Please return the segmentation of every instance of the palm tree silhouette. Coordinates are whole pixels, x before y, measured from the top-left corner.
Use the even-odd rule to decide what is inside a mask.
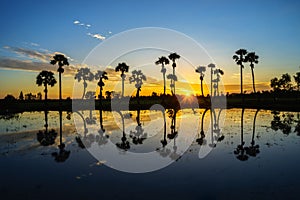
[[[214,96],[219,96],[219,89],[220,75],[224,75],[224,74],[223,70],[219,69],[215,69],[213,72],[215,75],[216,73],[217,78],[213,80],[214,84]]]
[[[164,125],[164,137],[162,141],[161,139],[161,143],[163,146],[164,148],[167,144],[166,135],[166,122],[165,109],[162,109],[161,111],[163,115]]]
[[[135,129],[135,131],[130,131],[130,137],[132,138],[132,142],[136,145],[139,144],[143,144],[143,142],[147,137],[147,133],[144,133],[144,129],[142,128],[142,124],[140,122],[140,109],[137,109],[137,118],[136,116],[137,125]]]
[[[44,71],[40,72],[36,78],[36,83],[39,87],[40,86],[44,85],[45,89],[44,88],[45,96],[45,100],[47,100],[48,89],[47,87],[48,85],[52,87],[57,83],[56,78],[55,80],[53,72],[49,71]]]
[[[242,161],[244,161],[248,160],[248,156],[245,153],[244,143],[245,144],[243,137],[243,126],[244,110],[246,109],[242,108],[241,121],[241,144],[237,146],[237,147],[234,152],[234,154],[238,155],[236,157],[236,158]]]
[[[235,52],[237,54],[233,55],[233,59],[234,59],[237,65],[240,65],[240,74],[241,80],[240,78],[241,86],[241,93],[243,102],[244,102],[243,87],[243,69],[244,67],[243,62],[246,62],[247,61],[245,57],[246,57],[247,53],[247,50],[243,49],[240,49]]]
[[[254,157],[260,152],[259,149],[259,145],[255,145],[255,139],[254,141],[255,133],[256,121],[257,115],[260,110],[258,109],[257,109],[254,116],[253,125],[253,130],[251,142],[251,146],[245,148],[246,152],[246,154],[250,155],[248,156],[252,156]]]
[[[117,67],[115,69],[116,72],[120,71],[121,72],[122,84],[122,93],[121,97],[124,97],[124,82],[126,77],[125,72],[128,72],[129,68],[129,67],[124,61],[123,63],[119,63]]]
[[[95,75],[95,80],[100,80],[98,81],[98,85],[100,88],[99,98],[100,100],[100,105],[102,108],[102,92],[103,88],[105,85],[103,81],[104,80],[108,80],[107,73],[108,72],[98,70],[96,74]]]
[[[120,112],[122,111],[117,111],[121,117],[122,123],[122,134],[121,143],[117,143],[116,145],[117,147],[126,151],[129,149],[130,149],[130,145],[128,141],[127,140],[125,130],[125,126],[124,117],[122,113]]]
[[[132,70],[132,75],[133,76],[129,77],[129,80],[130,84],[135,82],[135,86],[137,89],[136,97],[138,101],[138,104],[140,104],[139,99],[139,94],[141,90],[141,86],[143,85],[143,80],[146,81],[146,77],[142,72],[141,70],[135,70],[133,72]]]
[[[168,77],[166,78],[171,80],[170,84],[170,88],[172,95],[175,95],[174,90],[175,92],[175,81],[177,81],[177,76],[173,74],[169,74],[166,76]]]
[[[208,65],[208,68],[211,68],[211,91],[210,95],[212,98],[213,92],[213,68],[217,67],[214,65],[216,64],[212,64],[212,63]]]
[[[255,52],[251,52],[247,54],[246,58],[246,62],[250,62],[251,72],[252,72],[252,76],[253,90],[255,94],[256,92],[255,85],[254,70],[254,64],[258,64],[258,60],[259,56],[256,55]]]
[[[83,80],[83,84],[84,88],[83,92],[82,99],[84,99],[87,86],[87,82],[85,81],[93,81],[94,77],[94,75],[90,70],[89,68],[80,68],[77,73],[74,78],[78,80],[79,83],[82,79]]]
[[[205,138],[204,127],[204,121],[205,115],[209,109],[205,109],[205,110],[202,115],[201,122],[201,130],[199,135],[198,133],[198,139],[197,137],[196,141],[199,145],[203,145],[207,143],[206,142],[204,138]]]
[[[181,56],[176,53],[171,53],[168,57],[173,63],[172,62],[173,72],[173,77],[175,78],[175,72],[176,64],[175,60],[181,58],[179,57]],[[172,81],[173,80],[173,94],[174,96],[176,92],[175,83],[175,79],[172,79],[171,78],[171,83]]]
[[[204,66],[199,66],[195,71],[198,73],[200,73],[200,77],[201,87],[201,92],[203,98],[204,96],[203,86],[204,72],[206,71],[206,67]]]
[[[37,134],[37,139],[42,146],[46,146],[53,145],[55,142],[55,140],[57,136],[57,132],[53,129],[52,128],[49,132],[48,129],[48,111],[44,111],[45,117],[45,126],[44,124],[45,130],[43,131],[40,130]]]
[[[53,56],[53,60],[49,61],[51,62],[49,63],[53,65],[58,64],[58,66],[59,66],[57,71],[59,72],[59,100],[63,99],[62,98],[62,94],[61,79],[61,75],[64,71],[64,70],[63,66],[67,65],[68,67],[69,63],[68,60],[64,55],[60,54],[57,54]]]
[[[169,63],[169,59],[163,56],[159,58],[158,59],[155,63],[157,65],[161,64],[162,68],[161,69],[161,73],[163,74],[164,90],[164,97],[166,94],[166,76],[165,78],[166,70],[165,65],[168,65]]]

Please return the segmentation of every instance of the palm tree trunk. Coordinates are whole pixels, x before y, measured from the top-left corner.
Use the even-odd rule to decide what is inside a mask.
[[[137,92],[136,96],[138,105],[140,104],[139,97],[140,88],[141,87],[137,88]]]
[[[48,111],[44,111],[45,115],[45,126],[44,124],[45,128],[45,132],[48,133]]]
[[[85,79],[83,84],[84,86],[82,97],[83,100],[85,95],[86,89],[86,82]]]
[[[47,99],[47,92],[48,92],[47,88],[47,84],[43,85],[45,86],[45,91],[44,89],[45,95],[45,102]]]
[[[254,71],[253,67],[251,67],[252,74],[252,78],[253,86],[254,93],[256,93],[255,84]]]
[[[201,89],[202,97],[204,98],[203,83],[203,80],[201,80]]]
[[[122,74],[122,94],[121,96],[123,99],[124,95],[124,74]]]
[[[174,76],[173,84],[174,88],[173,86],[174,93],[173,91],[174,96],[176,91],[175,86],[175,67],[173,67],[173,78]]]
[[[242,99],[242,103],[244,103],[244,99],[243,90],[243,71],[242,70],[243,68],[241,64],[240,71],[241,79],[240,80],[241,84],[240,88],[241,86],[241,93]]]
[[[59,72],[59,98],[60,102],[62,98],[62,92],[61,79],[61,72]]]
[[[212,82],[213,76],[213,70],[211,66],[211,92],[210,96],[212,97],[213,93],[213,86]]]
[[[103,89],[101,85],[100,90],[100,95],[99,93],[100,97],[100,107],[102,110],[102,89]]]
[[[165,73],[163,73],[163,77],[164,85],[164,97],[166,94],[166,82]]]

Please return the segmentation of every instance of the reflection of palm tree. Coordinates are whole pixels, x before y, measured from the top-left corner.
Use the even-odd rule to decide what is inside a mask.
[[[215,118],[214,131],[216,134],[217,132],[217,141],[220,142],[224,140],[225,136],[223,134],[221,135],[220,136],[221,130],[219,126],[219,122],[221,113],[223,109],[220,109],[218,113],[218,116],[216,120]]]
[[[204,127],[204,121],[205,115],[209,109],[205,109],[205,110],[202,115],[201,122],[201,130],[199,135],[198,133],[198,139],[197,137],[196,142],[200,145],[204,145],[206,144],[206,140],[203,138],[205,138]]]
[[[59,150],[58,154],[57,152],[52,153],[52,156],[55,157],[55,161],[58,162],[62,162],[66,161],[69,157],[70,153],[70,151],[66,151],[65,149],[65,145],[62,141],[62,111],[59,111],[60,128],[60,140],[59,140],[60,142],[58,148],[59,146]]]
[[[119,63],[117,67],[115,69],[116,72],[120,71],[121,72],[122,84],[122,96],[120,97],[124,97],[124,82],[126,77],[125,72],[128,72],[129,68],[129,67],[126,63],[122,62],[124,63]]]
[[[63,55],[61,54],[57,54],[53,56],[53,60],[50,61],[50,64],[55,65],[57,63],[59,67],[57,71],[59,72],[59,97],[60,101],[62,99],[62,95],[61,80],[61,75],[64,71],[63,66],[66,65],[68,66],[69,64],[67,58]]]
[[[57,136],[57,132],[53,129],[48,132],[48,111],[44,111],[45,117],[45,126],[44,124],[45,130],[43,131],[40,130],[37,134],[37,139],[42,146],[46,146],[53,145],[55,142],[55,140]]]
[[[290,113],[282,114],[283,120],[281,120],[280,116],[280,112],[274,111],[271,113],[274,114],[273,119],[271,122],[271,129],[276,130],[274,131],[281,130],[284,134],[288,135],[291,131],[291,125],[293,122],[293,117],[295,117],[291,114]]]
[[[255,113],[253,123],[253,130],[251,142],[251,146],[249,147],[247,147],[245,148],[246,152],[249,156],[253,156],[254,157],[260,152],[259,149],[259,145],[255,145],[255,139],[254,141],[255,133],[256,121],[257,115],[259,111],[259,109],[257,109],[257,111]]]
[[[136,97],[138,101],[138,105],[139,103],[139,94],[141,90],[141,88],[143,84],[143,80],[146,81],[146,76],[140,71],[142,70],[134,70],[133,72],[132,70],[132,75],[133,76],[129,77],[129,81],[130,83],[134,83],[135,81],[135,86],[137,89]]]
[[[82,79],[83,80],[83,84],[84,88],[83,92],[82,99],[84,99],[87,86],[87,82],[85,81],[92,81],[94,79],[94,75],[90,70],[89,68],[80,68],[77,73],[76,75],[75,73],[75,79],[77,79],[79,83]]]
[[[176,63],[176,60],[180,58],[180,57],[181,56],[176,53],[171,53],[168,57],[173,63],[172,62],[173,72],[173,77],[177,76],[175,74]],[[173,79],[173,90],[172,94],[175,95],[176,91],[175,84],[175,79]]]
[[[121,143],[117,143],[116,145],[117,147],[126,151],[126,150],[130,149],[130,145],[128,141],[127,140],[125,132],[125,127],[124,118],[123,114],[119,111],[116,111],[120,114],[122,122],[122,134]]]
[[[130,131],[130,137],[132,138],[132,142],[137,145],[138,144],[142,144],[144,139],[146,139],[147,135],[148,134],[144,133],[144,129],[143,129],[141,124],[140,121],[140,109],[138,109],[137,112],[137,118],[136,116],[137,125],[135,129],[135,131]]]
[[[47,87],[48,85],[52,87],[57,83],[56,78],[55,80],[53,72],[49,71],[43,71],[41,72],[40,72],[36,78],[36,83],[39,87],[40,86],[44,85],[45,89],[44,88],[45,96],[45,100],[47,100],[47,95],[48,91]]]
[[[102,145],[107,143],[107,139],[110,137],[107,135],[105,135],[105,130],[103,126],[103,122],[102,109],[99,110],[100,125],[100,129],[98,131],[99,135],[96,136],[96,140],[100,146],[101,145]]]
[[[164,122],[164,137],[162,141],[161,139],[161,143],[163,146],[164,148],[167,144],[166,135],[166,122],[165,109],[162,109],[163,118]]]
[[[245,154],[245,150],[244,145],[245,143],[243,139],[243,122],[244,112],[244,108],[242,108],[241,123],[241,144],[237,146],[237,147],[234,152],[234,154],[238,155],[236,157],[236,158],[242,161],[244,161],[248,160],[248,156]]]
[[[176,130],[176,118],[177,110],[175,109],[170,109],[167,111],[169,115],[169,118],[171,118],[171,124],[170,129],[171,127],[171,133],[166,136],[170,139],[173,139],[177,137],[177,133],[178,133]]]
[[[252,78],[253,86],[254,93],[256,93],[255,86],[254,71],[254,63],[257,64],[258,62],[259,55],[258,57],[255,53],[256,52],[251,52],[247,54],[246,59],[247,62],[250,62],[250,65],[252,74]]]
[[[164,95],[166,95],[166,76],[165,78],[166,70],[165,65],[168,65],[169,63],[169,62],[168,58],[167,58],[163,56],[159,58],[155,63],[157,65],[161,64],[162,65],[161,72],[163,74],[164,90]]]
[[[210,111],[210,115],[211,119],[210,123],[211,127],[210,126],[211,134],[211,144],[208,145],[212,148],[216,147],[216,144],[214,142],[214,133],[213,135],[214,131],[214,127],[215,127],[214,121],[216,120],[213,120],[217,118],[216,117],[215,113],[214,108],[211,108]]]
[[[98,85],[100,88],[99,98],[100,100],[100,105],[102,108],[102,92],[103,88],[105,85],[103,81],[104,80],[108,80],[107,73],[108,72],[98,70],[96,74],[95,75],[95,80],[100,80],[98,81]]]
[[[85,139],[87,132],[88,134],[88,130],[86,126],[86,121],[83,116],[80,112],[76,111],[75,113],[77,113],[79,115],[83,122],[84,130],[84,137]],[[78,142],[78,146],[82,148],[85,148],[85,146],[82,141],[80,136],[76,136],[76,139],[75,137],[77,144]]]
[[[241,89],[241,94],[244,102],[243,91],[243,71],[242,71],[244,67],[243,62],[246,62],[246,59],[245,58],[247,54],[247,50],[243,49],[238,49],[240,50],[237,50],[235,55],[233,55],[233,59],[234,59],[237,65],[240,65],[240,75],[241,81],[240,79]]]
[[[200,78],[201,88],[201,92],[203,98],[204,96],[203,86],[204,72],[206,71],[206,67],[204,66],[199,66],[195,71],[198,73],[200,73]]]

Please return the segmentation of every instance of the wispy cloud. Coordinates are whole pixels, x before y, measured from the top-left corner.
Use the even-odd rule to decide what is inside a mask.
[[[87,35],[102,41],[106,39],[106,37],[101,35],[97,33],[96,34],[88,33],[87,34]]]
[[[9,58],[0,58],[0,68],[5,69],[13,70],[17,70],[32,71],[39,72],[43,70],[51,71],[55,72],[57,70],[57,66],[54,66],[49,63],[41,62],[37,62],[30,60],[21,60]],[[69,65],[71,66],[65,66],[65,74],[69,75],[73,75],[77,72],[77,68],[73,66]]]
[[[74,23],[73,24],[80,26],[82,26],[86,28],[87,29],[89,29],[91,26],[91,24],[86,24],[81,22],[77,20],[76,20],[72,22]]]

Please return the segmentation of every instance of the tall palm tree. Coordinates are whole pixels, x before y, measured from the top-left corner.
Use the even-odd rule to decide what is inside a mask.
[[[195,71],[198,73],[200,73],[200,77],[201,87],[201,92],[203,98],[204,96],[203,86],[204,72],[206,71],[206,67],[204,66],[199,66]]]
[[[57,82],[54,76],[53,72],[49,71],[43,71],[41,72],[40,72],[36,78],[36,83],[39,87],[40,86],[44,85],[45,89],[44,88],[45,96],[45,100],[47,100],[48,89],[47,87],[48,85],[52,87],[57,83]]]
[[[69,63],[68,60],[64,55],[60,54],[56,54],[53,56],[53,60],[49,61],[51,62],[49,63],[53,65],[58,64],[58,66],[59,66],[57,71],[59,72],[59,100],[63,99],[62,98],[62,94],[61,81],[61,75],[64,71],[64,70],[63,66],[67,65],[68,67]]]
[[[108,80],[107,73],[108,72],[98,70],[96,74],[95,75],[95,80],[100,80],[98,81],[98,85],[100,88],[99,98],[100,100],[100,106],[102,106],[102,92],[103,88],[105,85],[103,81],[104,80]]]
[[[213,68],[217,67],[215,65],[215,64],[212,63],[208,65],[208,68],[211,68],[211,91],[210,95],[212,98],[213,92]]]
[[[175,95],[174,90],[175,92],[175,81],[177,81],[177,76],[173,74],[169,74],[166,76],[168,77],[166,78],[171,80],[170,84],[170,88],[172,95]]]
[[[124,82],[126,77],[125,72],[128,72],[129,68],[129,67],[124,61],[123,63],[119,63],[117,67],[115,69],[116,72],[120,71],[121,72],[122,84],[122,96],[120,97],[124,97]]]
[[[246,58],[245,58],[247,54],[247,50],[243,49],[240,49],[235,52],[235,55],[233,55],[233,59],[234,59],[237,65],[240,65],[240,74],[241,80],[240,78],[241,86],[241,94],[244,102],[243,89],[243,70],[244,66],[243,63],[246,62]]]
[[[255,86],[254,70],[254,64],[258,64],[258,60],[259,56],[256,55],[255,52],[251,52],[247,54],[246,59],[247,62],[250,62],[251,71],[252,73],[252,77],[253,87],[254,93],[256,93]]]
[[[214,84],[214,96],[219,96],[219,86],[220,78],[221,76],[219,75],[224,75],[224,71],[220,69],[216,69],[212,72],[215,74],[216,74],[217,78],[213,80]]]
[[[83,80],[83,84],[84,88],[83,92],[82,99],[84,99],[86,91],[87,86],[87,82],[85,81],[93,81],[94,77],[94,75],[90,70],[90,69],[86,67],[87,68],[80,68],[77,73],[74,78],[78,80],[79,83],[82,79]]]
[[[137,89],[136,97],[138,101],[138,105],[139,103],[139,94],[141,90],[141,86],[143,85],[143,80],[146,81],[146,77],[142,72],[141,70],[134,70],[133,72],[132,70],[132,75],[133,76],[129,77],[129,81],[130,83],[134,83],[135,81],[135,86]]]
[[[158,59],[155,63],[157,65],[161,64],[162,68],[161,69],[161,73],[163,74],[164,88],[164,95],[166,95],[166,76],[165,78],[166,70],[165,65],[168,65],[169,63],[169,59],[163,56],[159,58]]]
[[[176,64],[175,60],[181,58],[179,57],[181,56],[176,53],[171,53],[168,57],[173,63],[172,62],[173,72],[173,76],[175,76],[175,72]],[[173,95],[175,95],[176,90],[175,85],[175,81],[173,78]],[[171,80],[172,82],[172,79]]]

